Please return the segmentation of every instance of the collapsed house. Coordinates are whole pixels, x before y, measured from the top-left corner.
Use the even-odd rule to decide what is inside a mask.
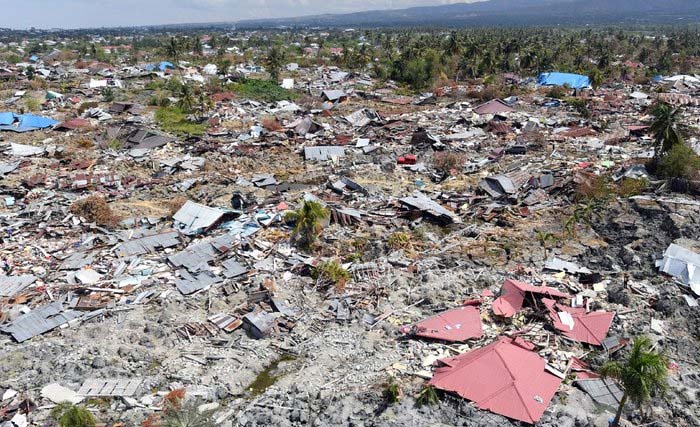
[[[466,399],[474,402],[479,409],[488,410],[506,417],[534,425],[541,418],[549,403],[559,387],[562,379],[548,371],[545,360],[535,353],[533,345],[519,338],[501,337],[496,341],[484,347],[447,359],[440,360],[430,384],[438,389],[454,393]]]

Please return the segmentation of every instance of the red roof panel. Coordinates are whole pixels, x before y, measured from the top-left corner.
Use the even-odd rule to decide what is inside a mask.
[[[578,342],[601,346],[604,339],[605,339],[614,319],[615,313],[602,311],[588,312],[583,308],[572,308],[561,305],[550,299],[542,300],[549,309],[551,319],[555,328],[561,331],[563,335],[568,337]],[[565,312],[569,313],[574,321],[573,330],[561,321],[558,312]]]
[[[502,286],[500,297],[495,300],[492,304],[492,309],[496,315],[507,317],[511,317],[522,309],[526,293],[530,293],[557,298],[568,298],[572,296],[559,291],[553,288],[544,286],[535,286],[522,282],[511,279],[507,279]]]
[[[463,397],[476,403],[477,407],[514,419],[533,424],[539,420],[560,384],[561,379],[546,371],[544,359],[529,349],[518,344],[518,340],[502,337],[499,340],[487,346],[453,358],[440,360],[446,366],[437,368],[430,384],[445,391],[454,392]]]
[[[414,335],[426,338],[443,340],[450,342],[460,342],[475,338],[480,338],[482,335],[482,326],[479,308],[477,306],[469,305],[449,310],[414,324],[411,330]]]

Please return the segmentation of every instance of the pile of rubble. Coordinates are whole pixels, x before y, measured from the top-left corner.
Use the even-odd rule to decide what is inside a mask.
[[[594,371],[637,335],[648,335],[673,361],[669,397],[652,406],[657,425],[693,426],[700,417],[697,401],[700,275],[699,204],[654,181],[642,195],[608,194],[604,215],[589,206],[589,221],[567,217],[580,206],[581,188],[591,188],[602,175],[619,182],[649,176],[642,165],[653,147],[639,104],[643,88],[607,89],[589,93],[594,118],[586,121],[564,103],[546,98],[543,90],[483,104],[466,98],[467,87],[446,88],[441,95],[399,96],[365,76],[325,67],[299,69],[295,81],[283,84],[308,94],[308,101],[256,102],[230,94],[209,94],[216,105],[201,121],[207,126],[203,136],[186,138],[161,132],[144,100],[98,104],[78,114],[79,108],[106,86],[141,88],[149,78],[172,79],[172,63],[74,72],[80,64],[46,64],[47,78],[81,75],[68,94],[48,94],[42,114],[0,113],[1,224],[0,346],[0,420],[7,426],[43,425],[57,402],[83,403],[106,425],[136,425],[163,409],[168,393],[181,389],[220,425],[511,425],[512,421],[549,426],[605,425],[623,395],[619,385]],[[294,225],[288,213],[314,201],[328,211],[318,247],[309,251],[293,243]],[[439,407],[413,405],[426,383],[445,392]],[[313,277],[323,263],[336,265],[348,275],[332,283]],[[388,384],[398,384],[405,395],[396,405],[385,402]],[[204,67],[180,70],[191,80],[211,72]],[[4,102],[9,110],[23,98],[14,95]],[[606,112],[613,100],[619,108]]]

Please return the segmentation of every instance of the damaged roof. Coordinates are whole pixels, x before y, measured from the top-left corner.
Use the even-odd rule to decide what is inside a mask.
[[[446,311],[418,322],[411,327],[411,333],[416,336],[452,342],[461,342],[475,338],[480,338],[483,334],[480,312],[478,306],[471,305],[467,305]]]
[[[570,298],[571,295],[561,292],[553,288],[545,286],[535,286],[522,282],[511,279],[507,279],[502,286],[500,296],[492,304],[492,308],[495,314],[504,317],[511,317],[521,310],[527,293],[537,294],[541,297],[546,296],[558,298]]]
[[[561,383],[561,379],[547,371],[545,360],[533,351],[533,345],[519,338],[500,337],[496,342],[453,358],[439,360],[441,366],[436,369],[430,384],[439,389],[455,393],[466,399],[473,401],[479,409],[488,410],[506,417],[533,424],[540,419]]]

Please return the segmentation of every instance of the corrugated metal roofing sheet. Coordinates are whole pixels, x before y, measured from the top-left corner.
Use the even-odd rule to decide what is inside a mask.
[[[671,244],[664,253],[663,259],[656,261],[656,266],[661,271],[676,278],[684,284],[689,285],[696,295],[700,295],[700,255],[694,252],[675,244]]]
[[[184,234],[189,235],[201,233],[211,227],[226,213],[222,209],[213,208],[190,201],[187,201],[177,213],[173,217],[176,227]]]
[[[179,234],[176,230],[147,236],[131,240],[121,243],[117,250],[117,255],[121,257],[125,257],[144,254],[153,252],[157,249],[167,248],[175,246],[179,244]]]
[[[207,271],[204,271],[197,274],[190,274],[186,269],[178,270],[180,278],[176,279],[175,282],[177,289],[184,295],[189,295],[206,288],[214,284],[219,283],[224,280]]]
[[[168,261],[175,267],[183,267],[192,272],[202,269],[208,262],[213,260],[220,254],[226,252],[233,242],[236,237],[230,234],[225,234],[216,238],[207,240],[197,243],[191,245],[182,251],[168,257]]]
[[[416,191],[412,196],[403,198],[399,200],[400,203],[427,213],[435,217],[448,219],[452,221],[457,222],[459,218],[452,212],[443,207],[439,204],[420,192]]]
[[[69,322],[82,316],[82,312],[73,310],[64,310],[62,302],[56,302],[39,307],[19,317],[9,324],[0,327],[0,331],[11,334],[17,342],[23,342],[33,337],[49,331],[65,323]]]
[[[77,394],[82,396],[95,397],[118,396],[133,396],[142,382],[140,379],[86,379],[77,393]]]
[[[36,277],[32,275],[22,275],[18,276],[0,276],[0,296],[5,297],[11,297],[21,292],[29,286],[36,281]]]
[[[592,379],[586,379],[578,380],[574,383],[578,386],[593,398],[598,403],[617,408],[623,395],[623,392],[615,382],[611,380],[605,380],[597,378]]]
[[[341,146],[314,146],[312,147],[305,147],[304,150],[305,159],[308,160],[323,161],[327,161],[334,157],[345,157],[345,148]]]

